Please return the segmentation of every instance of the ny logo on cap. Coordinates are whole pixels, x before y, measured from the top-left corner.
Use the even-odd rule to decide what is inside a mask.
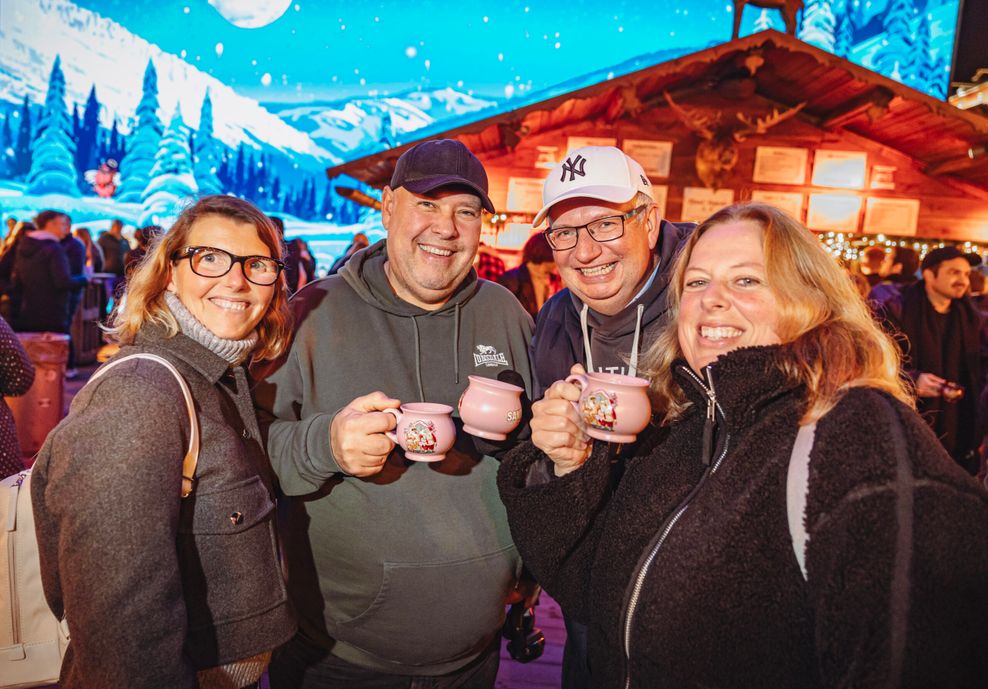
[[[586,159],[581,155],[578,154],[574,160],[567,158],[565,162],[562,166],[562,175],[560,179],[561,182],[565,182],[567,173],[569,173],[570,177],[569,181],[573,182],[578,174],[581,177],[586,175],[584,168],[585,168]]]

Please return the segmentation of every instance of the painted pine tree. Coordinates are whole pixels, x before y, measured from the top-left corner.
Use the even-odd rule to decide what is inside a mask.
[[[201,107],[199,128],[195,136],[194,161],[194,175],[200,194],[205,195],[222,193],[223,187],[218,175],[222,156],[217,147],[217,143],[213,137],[213,126],[212,103],[207,89]]]
[[[154,165],[162,136],[163,126],[157,112],[159,108],[156,68],[150,58],[144,74],[142,96],[137,108],[137,124],[127,144],[127,152],[120,164],[121,184],[117,199],[122,202],[140,202],[150,181],[151,170]]]
[[[176,110],[167,129],[161,139],[154,164],[149,174],[150,180],[142,197],[142,210],[139,221],[139,225],[156,224],[168,229],[178,215],[184,205],[192,200],[197,194],[198,189],[193,171],[192,155],[188,145],[189,131],[183,120],[180,108],[176,105]]]
[[[34,142],[31,166],[28,174],[26,191],[30,194],[60,193],[72,196],[79,196],[78,177],[74,163],[75,148],[71,118],[66,107],[65,96],[65,81],[60,62],[60,55],[56,57],[49,80],[45,106],[39,127],[40,133]]]
[[[0,125],[0,178],[5,178],[9,177],[14,158],[14,146],[13,133],[10,126],[10,122],[11,116],[5,117]]]
[[[86,171],[96,169],[100,161],[99,140],[100,136],[99,115],[100,105],[96,93],[95,85],[93,85],[89,93],[83,113],[80,119],[79,128],[76,138],[76,149],[75,162],[77,171],[81,177]]]
[[[830,52],[834,52],[835,36],[835,19],[831,0],[806,0],[804,6],[802,20],[797,33],[798,38],[807,43],[814,45]]]
[[[769,14],[768,10],[763,8],[759,16],[755,21],[754,26],[754,30],[757,32],[772,29],[774,25],[771,17]]]
[[[904,81],[905,77],[909,72],[909,67],[913,60],[913,45],[911,24],[914,13],[914,8],[911,0],[890,0],[883,21],[885,35],[882,46],[878,50],[874,59],[874,68],[880,73],[889,75],[900,81]]]
[[[19,114],[19,124],[17,138],[14,147],[14,166],[11,172],[11,177],[22,178],[30,171],[33,154],[32,147],[34,135],[29,97],[25,95]]]
[[[849,58],[853,43],[854,26],[852,13],[848,11],[839,12],[835,33],[834,54],[842,57]]]

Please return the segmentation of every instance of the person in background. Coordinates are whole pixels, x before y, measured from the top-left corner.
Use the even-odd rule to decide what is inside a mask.
[[[300,287],[300,272],[301,268],[300,259],[298,252],[298,246],[292,241],[285,242],[285,228],[283,218],[276,216],[268,216],[278,230],[282,242],[285,247],[284,258],[285,267],[284,274],[287,288],[290,294],[294,294]]]
[[[369,246],[369,241],[365,233],[357,232],[353,237],[351,242],[342,255],[337,258],[328,270],[327,275],[335,275],[347,262],[356,252]]]
[[[134,234],[136,247],[127,253],[125,260],[125,278],[129,279],[130,275],[137,269],[149,251],[155,240],[164,233],[164,229],[157,225],[150,225],[137,229]]]
[[[170,361],[186,382],[193,398],[201,443],[189,497],[183,499],[182,459],[190,444],[190,418],[178,380],[159,362],[132,358],[94,378],[75,396],[68,416],[50,433],[34,466],[31,489],[45,596],[57,617],[68,616],[72,636],[58,684],[64,689],[230,689],[256,687],[273,650],[296,631],[281,572],[275,526],[275,490],[250,397],[245,361],[278,357],[289,344],[291,318],[281,280],[280,239],[266,216],[248,202],[229,196],[205,196],[188,208],[132,275],[125,305],[114,310],[111,331],[122,347],[114,360],[136,353],[150,353]]]
[[[104,261],[104,271],[113,275],[114,277],[108,286],[110,296],[116,301],[121,297],[124,290],[125,278],[126,258],[131,249],[130,244],[123,234],[123,221],[119,219],[113,219],[109,230],[101,233],[97,241],[103,253]]]
[[[300,264],[300,288],[306,284],[319,278],[317,271],[317,261],[308,244],[300,237],[296,237],[291,241],[296,247],[299,256]]]
[[[18,246],[23,237],[37,229],[34,223],[26,221],[18,222],[12,232],[3,240],[3,246],[0,250],[0,298],[0,309],[4,318],[10,323],[14,323],[19,316],[21,299],[20,288],[14,281],[14,267],[16,260]]]
[[[480,243],[475,263],[475,267],[479,278],[496,282],[506,269],[504,261],[497,255],[496,250],[483,243]]]
[[[910,247],[896,246],[886,253],[881,271],[882,281],[873,287],[878,289],[875,296],[880,295],[887,285],[903,286],[915,283],[918,279],[918,274],[920,270],[920,258],[916,250]]]
[[[340,272],[302,289],[292,301],[298,315],[296,333],[288,356],[256,371],[256,396],[272,464],[287,499],[283,526],[289,589],[300,618],[300,634],[274,655],[270,673],[271,689],[383,689],[417,687],[492,689],[497,675],[501,626],[521,568],[496,491],[497,458],[528,427],[524,424],[503,443],[492,443],[458,431],[454,448],[435,464],[407,461],[385,433],[395,428],[395,418],[385,411],[406,402],[430,402],[454,407],[468,385],[468,374],[501,380],[531,389],[527,352],[533,321],[504,288],[477,279],[473,267],[484,211],[493,212],[484,166],[460,141],[429,139],[403,153],[382,196],[382,222],[388,237],[353,256]]]
[[[6,231],[5,238],[12,235],[16,226],[18,222],[17,218],[14,216],[8,216],[5,222],[6,226]]]
[[[658,423],[644,431],[618,485],[612,490],[608,443],[591,444],[573,404],[581,395],[577,386],[559,380],[533,408],[532,439],[508,454],[497,477],[513,533],[527,565],[550,594],[588,626],[593,687],[915,688],[977,689],[988,686],[988,657],[980,631],[988,627],[988,494],[952,462],[917,412],[899,371],[897,346],[875,321],[842,270],[810,231],[773,206],[754,203],[723,208],[697,227],[677,260],[670,285],[668,322],[646,357]],[[804,483],[793,479],[792,466],[803,468]]]
[[[519,266],[502,274],[496,281],[511,291],[530,315],[535,318],[545,302],[561,288],[561,281],[556,273],[552,249],[547,242],[543,233],[539,232],[531,236],[523,248],[521,262]]]
[[[69,346],[69,356],[65,376],[69,379],[75,378],[77,374],[76,349],[77,342],[71,336],[73,322],[89,278],[86,268],[86,248],[83,242],[69,232],[61,239],[60,243],[65,253],[73,285],[68,294],[66,308],[67,331],[70,335]]]
[[[888,293],[888,298],[873,302],[877,315],[885,320],[890,332],[901,335],[899,342],[903,356],[903,370],[915,383],[919,409],[952,457],[970,474],[975,475],[981,467],[977,451],[981,439],[978,433],[978,402],[985,384],[986,365],[982,343],[982,318],[968,294],[971,269],[982,261],[976,254],[966,254],[954,246],[934,249],[925,255],[921,264],[923,280]]]
[[[73,290],[85,286],[87,279],[83,273],[73,275],[66,253],[61,243],[70,233],[70,217],[60,211],[46,210],[39,213],[34,222],[38,229],[27,233],[17,244],[17,251],[13,269],[14,289],[19,291],[21,301],[19,313],[13,325],[18,332],[51,332],[69,334],[70,324],[68,313],[70,295]]]
[[[91,232],[87,227],[79,227],[73,230],[74,236],[82,242],[86,249],[85,260],[85,265],[89,275],[103,272],[103,265],[104,261],[102,251],[98,243],[94,242]]]
[[[859,261],[859,266],[860,274],[864,276],[869,286],[869,289],[877,284],[883,279],[882,270],[886,260],[886,252],[884,248],[879,246],[869,246],[862,251]]]
[[[24,469],[21,451],[18,441],[14,417],[4,398],[25,395],[31,387],[35,377],[35,368],[27,352],[6,320],[0,317],[0,396],[0,462],[0,479],[10,476]]]

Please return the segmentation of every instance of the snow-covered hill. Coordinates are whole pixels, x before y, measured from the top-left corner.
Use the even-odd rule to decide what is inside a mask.
[[[255,149],[273,150],[288,156],[304,169],[316,171],[341,161],[318,144],[307,134],[293,127],[252,99],[241,95],[219,80],[199,70],[178,56],[165,52],[115,22],[66,0],[1,0],[0,5],[0,99],[11,103],[20,102],[26,93],[34,104],[43,103],[49,75],[56,55],[60,54],[69,102],[84,103],[94,82],[102,109],[100,115],[101,124],[108,128],[115,117],[121,119],[121,130],[128,133],[140,97],[143,74],[149,58],[153,60],[157,69],[161,120],[167,122],[179,103],[185,122],[194,128],[198,127],[200,108],[207,87],[213,103],[215,137],[234,149],[241,143]]]
[[[345,101],[278,104],[265,102],[266,109],[278,114],[288,124],[306,133],[318,144],[340,158],[348,159],[369,153],[376,149],[403,143],[408,140],[408,134],[440,121],[448,125],[466,115],[473,120],[489,115],[475,113],[490,108],[496,108],[496,102],[475,97],[450,88],[428,91],[410,91],[383,98],[358,98]]]

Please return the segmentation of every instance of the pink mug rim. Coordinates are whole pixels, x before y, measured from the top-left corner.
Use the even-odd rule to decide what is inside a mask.
[[[476,382],[482,385],[488,385],[494,388],[514,392],[521,393],[525,390],[519,386],[494,379],[475,375],[469,375],[468,378],[471,382]]]
[[[592,372],[584,374],[589,380],[593,380],[610,385],[622,385],[648,387],[651,383],[646,379],[634,376],[604,372]]]
[[[453,410],[452,406],[436,403],[422,402],[403,403],[399,406],[403,413],[420,414],[452,414]]]

